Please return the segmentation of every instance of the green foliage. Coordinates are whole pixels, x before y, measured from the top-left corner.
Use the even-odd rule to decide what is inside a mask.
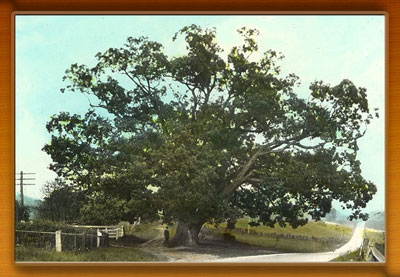
[[[165,223],[181,221],[193,227],[208,221],[234,220],[244,215],[257,219],[253,223],[271,226],[289,224],[295,228],[307,223],[306,214],[318,220],[330,212],[333,199],[341,201],[346,208],[354,210],[349,219],[368,218],[361,211],[376,192],[376,186],[362,177],[360,163],[357,159],[358,141],[365,133],[367,126],[374,116],[369,109],[365,88],[358,88],[348,79],[333,87],[320,81],[310,84],[310,94],[307,99],[299,98],[294,91],[300,79],[295,75],[281,76],[278,64],[283,55],[271,50],[266,51],[258,61],[251,56],[259,50],[256,40],[258,30],[243,28],[238,31],[243,39],[243,45],[233,47],[225,56],[216,39],[216,30],[192,25],[183,28],[176,33],[173,40],[184,39],[187,46],[184,55],[170,58],[165,55],[161,44],[144,37],[128,39],[124,47],[111,49],[96,55],[97,63],[93,66],[73,64],[66,72],[64,79],[68,84],[62,91],[78,92],[90,95],[94,99],[85,115],[72,115],[65,111],[53,116],[46,126],[53,139],[42,148],[54,160],[49,167],[67,182],[85,193],[89,204],[83,211],[89,213],[90,220],[103,216],[106,222],[112,209],[118,219],[133,221],[139,217],[153,219],[161,215]]]
[[[230,232],[224,232],[222,235],[223,239],[227,241],[235,241],[236,239],[235,235],[234,235]]]
[[[91,201],[83,206],[80,211],[80,222],[87,224],[98,225],[112,225],[118,223],[122,219],[123,207],[123,201],[113,198],[109,198],[99,197]]]
[[[15,222],[18,222],[22,220],[24,221],[28,221],[30,217],[30,211],[31,209],[27,206],[21,206],[20,201],[16,200],[15,203],[15,210],[14,214],[15,218]]]
[[[48,220],[55,221],[70,222],[68,223],[78,222],[80,218],[80,210],[84,202],[85,197],[83,192],[75,189],[64,182],[58,178],[56,180],[51,182],[47,182],[44,187],[43,191],[45,195],[43,200],[37,208],[38,212],[38,218]]]

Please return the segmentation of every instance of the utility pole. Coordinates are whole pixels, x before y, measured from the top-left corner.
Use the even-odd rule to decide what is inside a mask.
[[[22,171],[19,172],[21,173],[15,173],[19,175],[19,179],[16,179],[16,181],[20,181],[19,186],[20,184],[20,195],[21,207],[24,207],[24,201],[23,186],[26,185],[36,185],[32,183],[24,183],[24,181],[28,181],[35,180],[35,178],[26,178],[25,175],[33,175],[36,173],[25,173]]]

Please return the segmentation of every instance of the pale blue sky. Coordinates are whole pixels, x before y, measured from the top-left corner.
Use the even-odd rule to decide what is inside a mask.
[[[62,111],[69,111],[73,113],[84,113],[88,106],[86,97],[78,93],[60,93],[60,89],[66,85],[61,80],[66,69],[73,63],[95,64],[94,54],[112,47],[120,47],[129,35],[134,37],[143,35],[162,43],[168,56],[183,54],[185,45],[182,39],[172,44],[173,34],[182,27],[193,23],[205,27],[216,27],[218,41],[227,54],[231,47],[240,43],[240,37],[235,31],[241,27],[257,28],[261,33],[258,38],[260,53],[270,49],[283,53],[285,57],[281,64],[282,74],[295,73],[300,77],[301,85],[296,91],[302,95],[307,95],[309,85],[312,81],[319,80],[335,85],[345,78],[352,80],[356,86],[366,87],[370,106],[379,108],[381,117],[370,124],[366,136],[360,140],[359,160],[360,158],[364,177],[378,185],[378,193],[368,206],[368,210],[384,210],[384,92],[385,88],[384,77],[385,60],[384,31],[384,16],[245,16],[98,16],[59,16],[17,15],[16,21],[16,171],[36,172],[36,186],[28,186],[23,189],[26,195],[40,198],[42,184],[55,178],[55,174],[47,168],[51,160],[41,149],[50,137],[44,126],[52,114]]]

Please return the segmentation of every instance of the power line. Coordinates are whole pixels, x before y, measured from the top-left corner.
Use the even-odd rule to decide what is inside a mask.
[[[20,195],[21,207],[24,207],[24,199],[23,186],[26,185],[36,185],[33,183],[24,183],[24,181],[31,181],[36,179],[34,178],[27,178],[23,176],[26,175],[35,175],[35,173],[28,173],[21,171],[20,172],[15,174],[19,175],[19,179],[17,178],[14,180],[19,181],[20,181],[19,186],[20,184]]]

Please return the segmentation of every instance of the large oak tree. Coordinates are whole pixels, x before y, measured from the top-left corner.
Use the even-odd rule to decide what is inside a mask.
[[[326,215],[331,209],[333,199],[341,201],[344,207],[353,210],[351,218],[368,218],[361,210],[377,191],[375,185],[363,178],[357,156],[358,147],[357,142],[366,132],[368,124],[375,115],[369,108],[365,88],[358,88],[349,79],[332,86],[319,81],[311,84],[308,97],[301,97],[295,92],[299,79],[294,73],[282,78],[278,64],[282,55],[270,50],[260,55],[256,40],[257,30],[243,28],[237,31],[243,37],[243,44],[233,48],[227,53],[216,43],[216,29],[204,29],[192,24],[178,31],[172,41],[183,38],[186,42],[186,52],[176,57],[167,57],[161,44],[145,37],[129,38],[121,48],[112,48],[96,55],[98,62],[92,67],[74,64],[67,70],[64,79],[68,84],[63,90],[87,94],[91,105],[85,115],[71,114],[65,111],[53,116],[47,125],[52,141],[43,148],[53,159],[50,168],[70,183],[86,191],[89,201],[120,201],[116,208],[132,217],[153,218],[160,216],[165,223],[178,222],[177,233],[172,242],[176,244],[197,243],[200,228],[207,221],[233,220],[246,214],[254,219],[255,224],[273,225],[277,223],[295,227],[307,223],[307,215],[317,220]]]

